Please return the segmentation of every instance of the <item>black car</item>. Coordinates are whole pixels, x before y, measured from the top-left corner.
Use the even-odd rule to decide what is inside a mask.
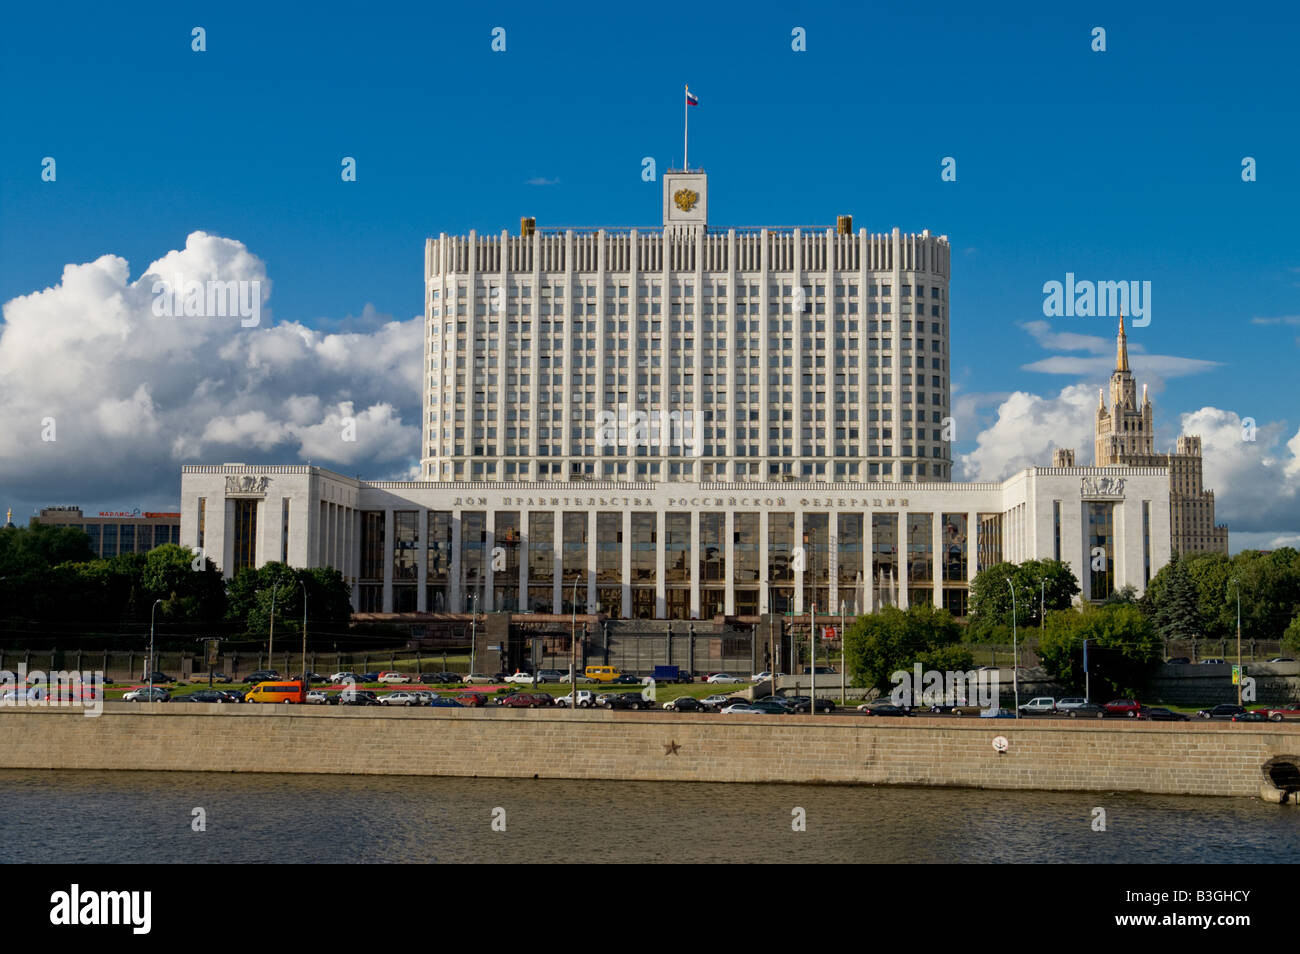
[[[814,701],[806,696],[792,696],[785,699],[786,704],[794,713],[808,713]],[[834,703],[827,699],[818,697],[815,701],[815,711],[819,713],[833,713],[836,709]]]
[[[1247,711],[1232,716],[1231,722],[1266,722],[1268,719],[1265,713],[1260,711]]]
[[[1099,704],[1091,702],[1087,702],[1069,709],[1068,712],[1070,718],[1105,718],[1107,714],[1105,707]]]
[[[1197,713],[1198,717],[1204,719],[1223,719],[1230,720],[1239,715],[1243,714],[1247,711],[1244,707],[1234,704],[1219,704],[1211,709],[1201,710]]]
[[[838,673],[834,668],[825,666],[815,666],[815,675],[834,675]],[[814,667],[805,666],[802,667],[802,674],[807,675],[812,674]]]
[[[768,714],[787,714],[796,711],[783,698],[779,697],[768,696],[749,703],[753,708],[757,708]],[[736,700],[744,703],[743,698]]]
[[[641,678],[635,675],[624,673],[612,680],[612,684],[622,684],[637,685],[641,684]]]
[[[864,715],[873,716],[907,717],[911,715],[911,711],[907,708],[889,703],[873,704],[860,710]]]
[[[1191,665],[1191,660],[1189,657],[1181,656],[1179,657],[1172,657],[1165,660],[1166,664]]]
[[[346,689],[339,694],[338,705],[377,706],[382,704],[374,692],[369,690]]]
[[[325,677],[313,672],[307,672],[306,677],[308,684],[322,684],[327,683],[330,681]],[[296,674],[286,678],[291,681],[303,681],[303,674]]]
[[[1188,721],[1188,716],[1163,707],[1145,707],[1139,713],[1137,718],[1155,721]]]
[[[177,697],[174,701],[180,702],[203,703],[229,703],[235,701],[243,701],[231,699],[224,691],[203,689],[192,693],[186,696]]]
[[[280,679],[280,675],[278,671],[274,670],[260,670],[254,672],[247,676],[242,680],[245,683],[256,683],[266,681],[276,681]]]
[[[364,683],[377,682],[379,678],[379,672],[369,672],[361,674],[358,681]]]
[[[595,698],[596,705],[611,709],[623,709],[638,710],[652,707],[653,703],[647,702],[638,692],[610,692],[597,694]]]
[[[164,684],[170,684],[178,681],[175,677],[161,673],[153,673],[144,675],[141,681],[147,684],[151,682],[155,685]]]
[[[706,705],[699,700],[688,696],[682,696],[663,706],[666,710],[680,712],[709,712],[713,711],[710,707]]]

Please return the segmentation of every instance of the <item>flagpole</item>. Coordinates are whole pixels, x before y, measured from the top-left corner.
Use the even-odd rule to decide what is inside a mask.
[[[686,85],[686,95],[683,100],[684,104],[684,152],[683,171],[689,171],[688,154],[689,111],[689,87]]]

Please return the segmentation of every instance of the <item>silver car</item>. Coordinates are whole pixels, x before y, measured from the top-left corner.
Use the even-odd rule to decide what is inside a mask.
[[[428,703],[422,703],[415,692],[405,691],[397,691],[379,695],[380,704],[392,706],[414,706]]]

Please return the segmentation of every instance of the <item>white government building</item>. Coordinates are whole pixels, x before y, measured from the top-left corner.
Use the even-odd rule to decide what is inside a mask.
[[[1170,482],[1168,466],[1034,467],[996,483],[950,483],[949,246],[945,236],[853,233],[848,215],[833,228],[709,229],[707,176],[691,171],[665,174],[662,228],[546,231],[525,218],[520,235],[439,237],[426,243],[426,332],[421,481],[362,481],[313,466],[186,465],[182,469],[181,543],[200,548],[229,575],[271,561],[339,568],[360,612],[568,612],[572,609],[628,618],[682,619],[848,610],[930,601],[964,615],[969,584],[979,569],[1001,560],[1056,558],[1071,564],[1087,599],[1100,599],[1127,583],[1141,591],[1170,554]]]

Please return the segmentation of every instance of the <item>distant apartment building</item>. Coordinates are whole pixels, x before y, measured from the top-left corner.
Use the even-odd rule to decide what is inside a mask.
[[[1153,408],[1144,384],[1141,402],[1137,400],[1136,385],[1129,366],[1126,335],[1121,316],[1117,342],[1117,362],[1110,379],[1110,409],[1106,407],[1105,393],[1099,395],[1095,433],[1095,466],[1168,467],[1170,488],[1171,551],[1180,554],[1204,552],[1228,553],[1228,527],[1216,524],[1214,492],[1202,487],[1202,445],[1200,436],[1179,436],[1174,453],[1159,453],[1154,450]]]
[[[181,516],[179,512],[117,511],[101,511],[92,516],[84,514],[79,506],[56,506],[43,508],[35,519],[41,525],[73,527],[89,535],[92,549],[101,559],[132,552],[145,553],[157,546],[168,543],[179,544]]]

